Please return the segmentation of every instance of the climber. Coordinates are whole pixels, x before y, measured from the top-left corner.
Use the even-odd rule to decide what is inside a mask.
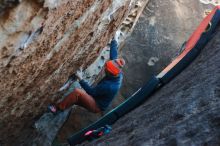
[[[117,42],[114,38],[111,40],[110,49],[110,60],[106,62],[105,67],[105,76],[95,87],[91,87],[87,82],[82,79],[82,72],[78,71],[77,70],[76,76],[79,81],[80,84],[83,89],[77,88],[67,96],[66,95],[65,99],[60,102],[56,104],[49,105],[48,107],[49,111],[55,114],[59,111],[62,111],[70,107],[74,104],[79,105],[94,113],[98,113],[106,110],[109,105],[113,99],[116,95],[121,86],[123,76],[122,69],[122,68],[125,64],[125,63],[124,59],[118,59],[118,46]]]

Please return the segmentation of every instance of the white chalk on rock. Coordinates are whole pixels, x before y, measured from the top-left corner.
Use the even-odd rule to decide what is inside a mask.
[[[52,9],[57,7],[59,2],[58,0],[45,0],[44,5],[44,7],[48,7],[48,8]]]
[[[154,66],[156,63],[157,62],[159,61],[159,58],[155,57],[151,57],[148,62],[149,67],[150,66]]]
[[[211,4],[216,6],[220,4],[220,0],[200,0],[201,3],[206,4]]]

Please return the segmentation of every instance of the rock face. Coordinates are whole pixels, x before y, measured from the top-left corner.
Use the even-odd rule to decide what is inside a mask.
[[[129,4],[134,1],[128,0],[119,1],[117,0],[67,0],[61,1],[57,0],[53,1],[46,0],[37,1],[23,0],[16,6],[12,8],[1,16],[0,20],[1,24],[0,29],[0,94],[0,145],[31,145],[33,137],[37,135],[32,127],[35,121],[45,110],[45,108],[49,102],[54,101],[58,98],[56,92],[73,72],[74,73],[80,66],[84,68],[88,66],[98,55],[101,49],[109,42],[119,25],[123,20],[129,10]],[[107,19],[110,14],[115,15],[113,20]]]
[[[183,72],[166,85],[164,86],[158,91],[147,101],[142,105],[118,121],[113,127],[113,131],[108,135],[92,143],[87,143],[83,145],[118,145],[122,146],[133,145],[143,146],[168,145],[178,145],[182,146],[187,145],[201,145],[216,146],[220,145],[220,85],[219,81],[220,77],[220,43],[219,39],[220,35],[220,25],[216,34],[193,63],[188,66]]]
[[[151,0],[148,4],[134,29],[134,31],[130,37],[128,37],[123,48],[122,53],[123,56],[126,60],[127,64],[124,69],[125,77],[121,93],[125,97],[129,97],[133,93],[140,87],[153,75],[158,73],[177,55],[180,48],[183,42],[187,40],[193,30],[195,29],[202,19],[205,10],[212,7],[211,5],[207,6],[202,4],[197,0],[179,0],[181,1],[174,0],[170,0],[166,1],[162,0]]]

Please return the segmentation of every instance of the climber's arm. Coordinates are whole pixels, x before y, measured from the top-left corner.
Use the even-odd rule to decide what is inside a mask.
[[[112,39],[110,46],[110,60],[112,60],[117,59],[118,55],[118,45],[116,40],[114,39]]]
[[[91,87],[86,81],[82,80],[79,82],[82,88],[90,95],[94,97],[99,96],[104,94],[108,94],[109,91],[108,86],[107,86],[103,84],[102,83],[97,85],[98,86],[92,87]]]
[[[93,96],[94,94],[94,88],[90,86],[87,82],[83,80],[83,75],[82,68],[81,68],[78,70],[77,71],[75,75],[77,79],[78,79],[81,86],[87,93]]]

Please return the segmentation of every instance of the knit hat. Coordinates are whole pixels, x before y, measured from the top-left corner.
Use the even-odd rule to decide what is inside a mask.
[[[121,71],[122,68],[125,64],[125,60],[123,59],[114,59],[116,60],[111,60],[106,62],[106,70],[110,73],[115,76],[118,76]]]

